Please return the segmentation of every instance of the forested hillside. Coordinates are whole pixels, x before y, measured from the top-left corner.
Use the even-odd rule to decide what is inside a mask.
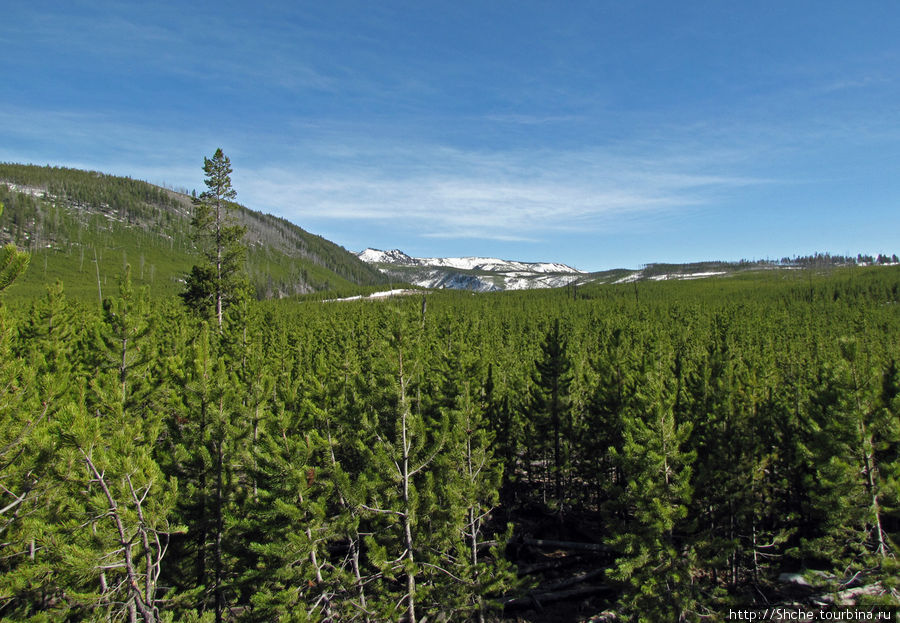
[[[194,250],[191,238],[192,197],[132,179],[73,169],[0,163],[0,201],[7,207],[0,221],[0,243],[12,242],[32,253],[32,268],[14,287],[14,296],[32,298],[40,295],[45,284],[63,279],[70,297],[101,299],[105,286],[114,290],[126,264],[132,265],[135,284],[150,286],[154,296],[174,294],[182,289],[184,276],[191,267]],[[323,290],[347,291],[385,283],[387,278],[342,248],[283,219],[233,204],[236,220],[247,228],[247,273],[259,299]]]
[[[106,284],[102,312],[53,285],[29,309],[8,305],[13,290],[6,290],[0,310],[0,614],[6,620],[283,621],[585,620],[608,609],[623,620],[726,620],[729,607],[837,600],[897,604],[900,521],[900,268],[887,267],[748,275],[701,282],[651,282],[486,295],[446,292],[374,302],[246,301],[229,306],[221,329],[192,313],[176,297],[154,299],[128,280]],[[782,573],[804,573],[804,587],[778,581]]]

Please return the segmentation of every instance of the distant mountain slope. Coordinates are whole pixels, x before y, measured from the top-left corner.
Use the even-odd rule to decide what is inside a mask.
[[[0,163],[0,200],[7,206],[0,220],[0,242],[11,241],[33,253],[30,269],[10,292],[10,296],[34,294],[43,290],[44,284],[61,278],[70,294],[95,297],[105,286],[112,290],[125,264],[130,262],[136,283],[150,285],[153,293],[167,294],[180,291],[183,276],[197,260],[190,237],[191,196],[140,181],[96,172],[64,168]],[[247,270],[258,297],[272,297],[323,290],[349,291],[360,286],[376,286],[388,282],[387,277],[340,246],[304,230],[286,220],[233,204],[234,216],[249,229],[245,240],[248,246]]]
[[[422,287],[490,291],[564,287],[569,285],[602,284],[618,284],[642,281],[686,280],[723,276],[753,270],[790,270],[800,268],[818,269],[846,265],[889,265],[898,263],[897,256],[880,255],[876,257],[860,255],[853,257],[835,256],[823,254],[774,260],[730,262],[718,261],[705,261],[681,264],[659,263],[648,264],[639,269],[617,269],[588,273],[560,263],[527,263],[480,257],[446,258],[414,258],[397,249],[386,251],[370,248],[356,254],[360,259],[371,264],[393,279]]]
[[[559,287],[582,280],[586,273],[561,263],[537,263],[513,261],[483,257],[430,258],[413,258],[399,250],[385,251],[369,248],[357,254],[360,259],[369,263],[394,279],[422,287],[435,288],[464,289],[478,291],[516,290]]]

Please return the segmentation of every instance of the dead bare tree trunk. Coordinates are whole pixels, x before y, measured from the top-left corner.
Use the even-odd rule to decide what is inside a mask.
[[[354,577],[359,600],[359,606],[363,613],[363,620],[367,623],[370,621],[367,610],[367,603],[363,579],[361,575],[359,563],[359,546],[360,536],[357,529],[354,529],[352,533],[348,535],[349,541],[349,557]],[[337,461],[334,451],[333,440],[331,434],[330,422],[326,417],[326,425],[331,463],[333,468],[337,465]],[[338,489],[338,500],[341,507],[352,514],[356,514],[344,496],[343,492]]]
[[[406,548],[406,558],[409,562],[406,572],[407,582],[407,596],[408,618],[411,623],[416,623],[415,600],[416,587],[414,567],[414,544],[412,534],[412,524],[409,487],[411,477],[409,467],[409,454],[411,446],[408,428],[409,406],[406,394],[402,351],[398,350],[399,364],[401,423],[401,453],[402,453],[400,474],[402,483],[402,501],[403,511],[402,518],[405,544]]]
[[[156,623],[159,619],[158,609],[153,602],[146,599],[148,595],[152,595],[155,590],[155,578],[148,574],[144,578],[146,592],[142,593],[139,582],[141,576],[138,572],[133,556],[133,549],[134,537],[128,535],[117,503],[109,488],[105,475],[98,470],[89,454],[79,447],[79,450],[92,477],[92,482],[97,483],[104,495],[109,506],[108,515],[113,521],[117,531],[119,544],[122,548],[123,562],[126,573],[128,595],[130,604],[129,608],[136,608],[145,623]],[[133,499],[137,508],[141,507],[144,498],[138,498],[135,493]],[[146,529],[142,519],[136,533],[141,534]],[[156,569],[161,556],[157,555]],[[141,511],[138,517],[143,517]]]

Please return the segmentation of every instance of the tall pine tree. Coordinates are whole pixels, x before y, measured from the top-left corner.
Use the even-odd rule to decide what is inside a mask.
[[[187,305],[207,317],[215,317],[218,327],[222,330],[224,310],[247,289],[242,266],[247,251],[241,241],[246,231],[245,227],[236,223],[229,213],[229,203],[237,196],[230,179],[232,171],[230,160],[219,147],[212,158],[204,158],[205,183],[208,190],[200,195],[195,204],[194,216],[192,220],[194,242],[198,247],[204,262],[194,266],[186,279],[186,287],[181,296]]]
[[[531,446],[543,449],[542,455],[552,454],[552,467],[550,471],[554,484],[554,493],[557,503],[563,505],[563,473],[567,463],[565,456],[567,448],[563,446],[569,438],[571,427],[571,412],[569,402],[569,387],[572,381],[571,366],[567,353],[567,341],[561,333],[558,319],[554,319],[545,337],[540,358],[535,362],[536,370],[532,392],[531,412],[535,435]],[[547,443],[553,444],[548,448]]]
[[[641,621],[686,621],[695,605],[693,573],[695,563],[693,549],[687,536],[685,523],[692,494],[690,482],[695,455],[686,448],[692,427],[690,423],[676,423],[674,415],[674,389],[671,353],[658,347],[646,357],[643,376],[624,421],[622,452],[618,453],[627,482],[625,493],[626,502],[633,510],[633,520],[621,526],[620,534],[610,542],[621,553],[610,576],[623,582],[623,593],[620,601],[626,615]]]

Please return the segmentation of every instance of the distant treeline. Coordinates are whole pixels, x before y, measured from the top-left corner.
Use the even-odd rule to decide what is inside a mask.
[[[727,272],[742,268],[774,266],[783,267],[816,268],[851,266],[888,265],[900,263],[900,258],[896,255],[878,254],[874,256],[865,254],[858,254],[854,256],[833,255],[828,253],[817,253],[813,255],[788,257],[774,260],[770,259],[750,260],[742,259],[737,262],[717,261],[707,261],[684,263],[651,263],[643,265],[641,269],[646,277],[667,274],[686,274],[718,271]]]

